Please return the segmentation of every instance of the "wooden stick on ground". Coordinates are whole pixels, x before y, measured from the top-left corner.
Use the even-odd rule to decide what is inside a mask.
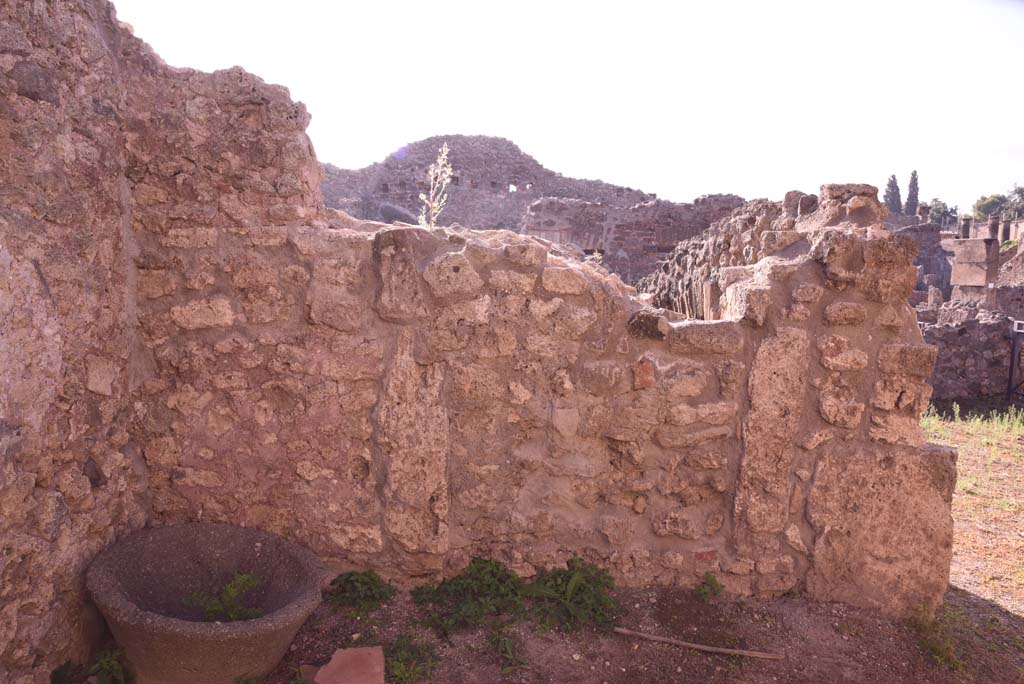
[[[648,634],[619,627],[614,627],[613,631],[622,635],[635,637],[657,642],[669,644],[705,652],[733,655],[757,658],[777,660],[783,659],[784,655],[755,651],[709,646],[663,637]]]

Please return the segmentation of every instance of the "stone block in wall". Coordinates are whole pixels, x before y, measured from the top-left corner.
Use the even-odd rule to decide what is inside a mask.
[[[953,525],[949,510],[956,477],[955,450],[932,445],[924,448],[890,447],[867,450],[838,446],[833,442],[816,466],[808,498],[807,517],[814,530],[813,556],[807,579],[807,593],[815,599],[846,602],[874,607],[886,613],[906,615],[934,611],[941,603],[947,587],[952,550]]]
[[[170,312],[171,318],[176,324],[187,330],[193,330],[218,327],[226,327],[232,325],[234,321],[234,315],[230,301],[222,297],[205,300],[195,300],[184,305],[172,307]]]
[[[887,373],[904,374],[923,378],[929,376],[934,368],[938,351],[935,346],[926,344],[888,344],[881,347],[879,351],[878,364],[880,370]]]
[[[423,232],[409,227],[377,231],[373,240],[373,256],[381,284],[377,294],[374,308],[383,319],[398,322],[410,322],[427,315],[427,304],[421,277],[416,264],[417,251],[426,238]]]
[[[801,418],[804,388],[807,379],[809,342],[807,331],[796,328],[781,328],[775,335],[762,342],[755,355],[748,382],[751,407],[743,424],[745,455],[740,468],[735,504],[737,534],[741,542],[747,542],[752,534],[783,531],[788,520],[790,468],[794,453],[789,444]]]
[[[442,299],[454,296],[475,294],[482,288],[483,282],[467,257],[461,252],[452,252],[441,255],[429,263],[422,275],[430,286],[434,296]]]
[[[867,314],[866,308],[863,304],[855,302],[835,302],[826,306],[824,313],[825,322],[829,325],[837,326],[842,325],[854,325],[862,323],[866,320]]]
[[[667,338],[670,348],[675,352],[681,354],[732,354],[740,352],[744,345],[744,334],[741,324],[737,321],[701,321],[692,320],[670,323]]]

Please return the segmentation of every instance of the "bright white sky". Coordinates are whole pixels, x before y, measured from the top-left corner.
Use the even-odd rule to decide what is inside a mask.
[[[790,188],[813,192],[824,182],[868,182],[880,187],[895,172],[904,196],[911,169],[919,170],[922,202],[937,196],[964,209],[981,195],[1005,191],[1024,180],[1024,3],[1020,0],[700,1],[678,0],[611,2],[600,0],[363,0],[344,2],[291,0],[114,0],[121,17],[170,64],[209,70],[239,65],[271,82],[283,84],[314,116],[308,131],[320,160],[353,169],[378,161],[403,144],[441,133],[486,134],[509,138],[547,167],[571,176],[602,179],[682,202],[712,191],[778,199]]]

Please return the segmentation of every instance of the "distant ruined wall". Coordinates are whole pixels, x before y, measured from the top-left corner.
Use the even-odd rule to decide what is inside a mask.
[[[817,232],[839,228],[852,229],[869,237],[887,235],[883,222],[887,210],[877,201],[877,188],[862,184],[829,184],[821,186],[821,197],[796,191],[788,192],[782,202],[757,199],[746,203],[696,237],[680,243],[655,271],[640,280],[637,285],[638,291],[650,294],[653,304],[698,319],[715,319],[721,316],[721,296],[728,283],[728,269],[757,263],[768,257],[792,257],[809,252],[811,239]]]
[[[921,312],[922,318],[927,318],[929,313],[937,317],[921,327],[925,341],[940,349],[931,382],[934,388],[934,398],[943,400],[964,399],[970,400],[1002,398],[1006,396],[1012,349],[1010,341],[1013,320],[1000,313],[967,305],[947,303],[930,312]],[[1019,360],[1020,367],[1024,369],[1024,353]]]
[[[383,161],[358,170],[341,169],[329,164],[324,164],[323,195],[327,206],[344,211],[357,218],[390,222],[396,220],[415,223],[421,207],[419,194],[426,191],[428,167],[433,164],[442,145],[448,142],[454,177],[448,190],[449,202],[441,217],[443,225],[457,224],[478,229],[498,229],[517,230],[528,206],[543,197],[565,197],[624,207],[655,199],[654,195],[598,181],[569,178],[545,168],[510,141],[501,138],[482,136],[447,135],[433,137],[403,146]]]
[[[916,242],[918,250],[915,265],[919,268],[916,289],[927,293],[930,287],[936,287],[942,292],[944,300],[948,300],[952,292],[951,276],[953,262],[952,241],[957,237],[955,233],[942,231],[939,225],[926,223],[909,226],[893,231],[894,235],[910,237]]]
[[[620,582],[694,584],[710,569],[734,592],[768,597],[792,590],[903,614],[936,607],[945,591],[951,554],[954,453],[926,445],[917,420],[928,399],[934,348],[924,344],[906,300],[914,281],[913,252],[901,239],[874,239],[858,226],[872,208],[838,185],[822,196],[833,229],[804,232],[805,253],[725,270],[715,320],[693,321],[642,304],[618,278],[569,258],[548,242],[507,232],[384,226],[333,214],[322,207],[319,168],[304,132],[309,116],[287,93],[235,68],[209,75],[169,68],[120,26],[102,0],[69,0],[0,9],[0,178],[4,201],[0,213],[0,681],[43,684],[64,660],[86,661],[100,624],[82,595],[82,571],[98,549],[134,527],[188,520],[219,520],[273,530],[307,545],[339,567],[372,567],[405,585],[459,570],[473,555],[495,556],[525,574],[577,554],[609,567]]]
[[[544,238],[556,243],[574,245],[586,254],[600,254],[603,265],[626,282],[631,283],[648,274],[682,241],[695,236],[742,204],[742,198],[734,195],[709,195],[697,199],[692,203],[676,203],[658,200],[626,207],[613,206],[573,199],[545,198],[532,204],[523,217],[520,232]]]

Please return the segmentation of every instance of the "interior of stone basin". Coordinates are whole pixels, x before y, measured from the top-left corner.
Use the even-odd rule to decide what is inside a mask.
[[[144,611],[190,621],[206,621],[204,610],[187,600],[197,592],[207,596],[219,596],[223,588],[240,573],[256,576],[259,584],[244,594],[243,604],[248,608],[255,608],[264,616],[276,611],[298,598],[308,583],[303,581],[304,571],[301,561],[284,540],[256,531],[209,525],[183,525],[156,529],[124,540],[111,550],[109,560],[127,599]]]

